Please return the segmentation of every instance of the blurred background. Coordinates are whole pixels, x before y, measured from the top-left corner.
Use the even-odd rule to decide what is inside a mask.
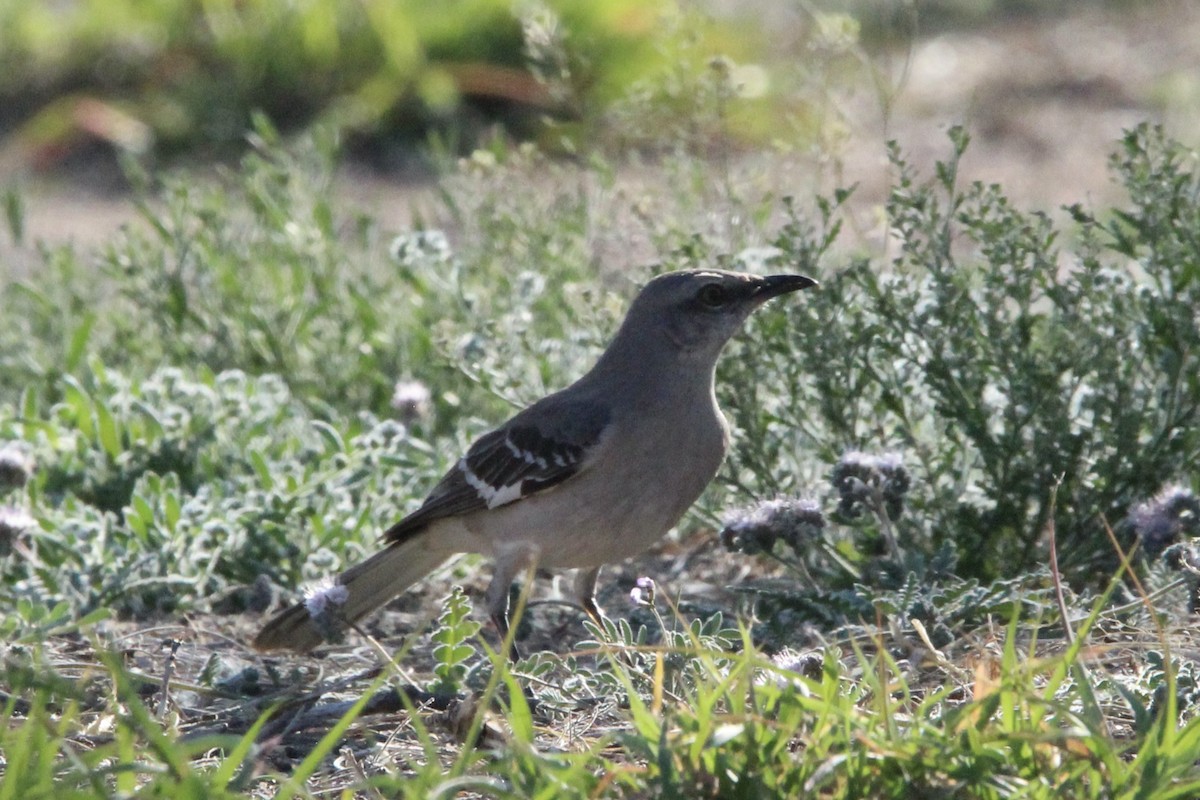
[[[710,158],[733,176],[741,163],[778,159],[830,182],[859,184],[858,201],[878,201],[887,185],[885,142],[894,138],[917,164],[946,155],[945,128],[965,123],[974,140],[963,166],[974,179],[1002,182],[1012,198],[1045,209],[1083,198],[1104,199],[1111,190],[1105,160],[1120,132],[1142,120],[1161,121],[1175,138],[1195,143],[1200,119],[1200,4],[1183,0],[1092,2],[1081,0],[801,0],[734,2],[727,0],[445,0],[0,0],[0,192],[22,195],[24,229],[30,239],[95,243],[133,216],[123,161],[149,168],[203,169],[237,160],[257,114],[288,136],[320,126],[339,135],[342,160],[334,191],[371,208],[383,220],[403,225],[440,166],[499,142],[530,142],[566,161],[600,153],[636,181],[638,166],[680,146]]]

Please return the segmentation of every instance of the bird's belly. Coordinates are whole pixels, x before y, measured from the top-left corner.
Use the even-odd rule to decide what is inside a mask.
[[[474,550],[492,555],[498,546],[506,548],[520,541],[538,550],[540,565],[552,568],[588,568],[623,560],[645,551],[675,525],[713,477],[723,458],[723,442],[718,442],[690,460],[693,467],[684,473],[677,469],[681,449],[676,444],[669,459],[631,459],[648,467],[640,470],[625,469],[622,465],[599,465],[562,486],[487,513],[493,517],[484,524],[482,518],[463,520],[476,539]],[[602,475],[608,478],[603,483],[597,478]]]
[[[534,533],[530,538],[540,552],[540,562],[547,567],[576,568],[591,567],[623,560],[642,553],[665,535],[678,521],[695,498],[688,499],[686,503],[668,504],[651,491],[640,495],[626,495],[620,504],[603,509],[574,506],[564,510],[561,524]]]

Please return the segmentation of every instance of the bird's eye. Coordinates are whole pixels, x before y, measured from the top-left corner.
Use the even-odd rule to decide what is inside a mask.
[[[697,297],[701,304],[707,307],[716,308],[723,306],[727,301],[727,295],[725,290],[720,284],[712,283],[704,286],[700,289]]]

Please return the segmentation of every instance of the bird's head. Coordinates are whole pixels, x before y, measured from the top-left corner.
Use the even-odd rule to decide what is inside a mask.
[[[804,276],[787,274],[767,276],[712,270],[669,272],[657,277],[647,284],[633,302],[619,336],[660,337],[687,355],[713,359],[751,313],[771,298],[817,285],[817,281]],[[643,347],[651,342],[641,341]]]

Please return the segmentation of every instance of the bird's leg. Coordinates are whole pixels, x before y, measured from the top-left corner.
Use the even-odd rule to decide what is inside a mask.
[[[486,592],[486,599],[490,618],[500,635],[502,643],[509,640],[509,596],[512,583],[522,570],[532,571],[531,567],[535,567],[538,560],[539,553],[537,548],[530,545],[522,545],[496,553],[492,580]],[[510,660],[514,662],[519,661],[521,657],[514,638],[510,644],[509,654]]]
[[[500,639],[502,644],[507,639],[509,632],[509,627],[507,617],[507,606],[504,611],[500,613],[490,613],[490,619],[498,633]],[[511,645],[510,655],[513,662],[521,660],[515,640]]]
[[[604,630],[605,617],[595,600],[595,590],[601,567],[590,568],[577,570],[574,577],[574,591],[579,604],[596,625]]]

